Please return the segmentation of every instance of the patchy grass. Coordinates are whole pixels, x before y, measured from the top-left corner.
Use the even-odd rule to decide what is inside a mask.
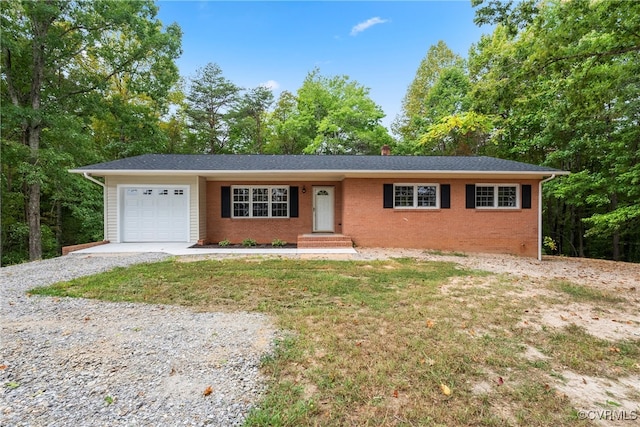
[[[241,310],[266,312],[276,317],[281,328],[293,332],[277,342],[273,353],[263,359],[263,370],[271,377],[270,389],[258,408],[248,416],[247,426],[333,425],[392,426],[432,425],[436,426],[583,425],[567,398],[550,387],[550,376],[566,365],[578,372],[630,374],[636,372],[633,362],[640,354],[640,342],[613,343],[594,339],[578,328],[551,329],[534,332],[517,326],[524,312],[542,304],[537,298],[518,298],[518,291],[528,284],[515,284],[506,276],[491,276],[483,272],[463,270],[450,263],[423,262],[410,259],[365,262],[274,259],[239,259],[188,263],[170,261],[138,265],[35,290],[33,294],[96,298],[113,301],[130,301],[186,305],[198,310]],[[535,346],[550,359],[532,361],[523,356],[526,346]],[[443,394],[443,384],[452,391],[449,395]]]
[[[531,343],[538,347],[543,349],[548,356],[552,356],[558,367],[566,367],[579,374],[588,375],[594,375],[614,379],[619,377],[623,374],[637,373],[637,362],[640,358],[640,341],[620,341],[613,343],[606,340],[597,338],[589,334],[583,328],[570,324],[561,329],[532,334],[529,338]]]
[[[570,296],[575,300],[579,302],[596,302],[610,304],[625,303],[625,299],[608,292],[580,285],[565,281],[555,281],[551,283],[551,289],[561,292]]]

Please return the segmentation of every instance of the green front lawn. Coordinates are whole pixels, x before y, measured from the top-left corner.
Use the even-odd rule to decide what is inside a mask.
[[[263,370],[271,379],[270,388],[259,409],[250,414],[247,425],[372,425],[448,425],[582,425],[569,400],[550,385],[550,375],[568,364],[576,372],[592,373],[596,363],[599,372],[615,369],[617,375],[633,373],[633,361],[640,357],[640,342],[617,343],[618,352],[606,351],[613,343],[594,339],[579,329],[531,331],[519,326],[523,313],[542,304],[537,298],[516,296],[528,284],[503,276],[461,269],[451,263],[421,262],[411,259],[366,262],[297,260],[265,258],[184,263],[175,261],[138,265],[30,291],[35,294],[183,305],[202,311],[258,311],[272,315],[280,328],[288,332],[276,344],[276,351],[263,359]],[[550,358],[543,361],[526,359],[526,346],[533,346]],[[581,349],[585,362],[570,364],[574,348]],[[584,293],[572,288],[566,298],[585,298]]]

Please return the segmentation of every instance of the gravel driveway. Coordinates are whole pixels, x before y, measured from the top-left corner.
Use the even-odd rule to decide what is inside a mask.
[[[26,296],[28,289],[136,263],[156,261],[165,258],[164,253],[114,256],[92,256],[74,255],[0,269],[0,426],[114,426],[205,425],[226,426],[241,425],[248,411],[265,390],[258,369],[261,356],[270,350],[276,334],[268,316],[252,313],[195,313],[182,307],[125,303],[111,303],[85,299]],[[211,393],[205,396],[205,391],[210,387]]]

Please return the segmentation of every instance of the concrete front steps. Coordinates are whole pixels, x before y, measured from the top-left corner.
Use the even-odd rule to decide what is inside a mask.
[[[353,248],[353,243],[350,237],[341,234],[323,233],[315,233],[313,234],[306,234],[298,235],[297,240],[297,249],[318,248]]]

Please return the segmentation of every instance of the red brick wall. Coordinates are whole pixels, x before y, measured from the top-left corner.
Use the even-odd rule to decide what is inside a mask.
[[[455,179],[358,179],[348,178],[341,182],[288,182],[284,185],[299,186],[299,217],[283,219],[243,219],[221,218],[221,187],[235,185],[272,185],[283,184],[276,182],[207,182],[207,241],[213,243],[228,239],[233,243],[238,243],[247,238],[255,239],[259,243],[269,243],[276,238],[293,243],[299,234],[311,233],[313,228],[312,207],[312,185],[335,186],[335,232],[350,236],[358,247],[395,247],[418,248],[451,251],[507,253],[537,257],[537,219],[538,181]],[[451,184],[451,208],[434,210],[400,210],[383,208],[383,183],[408,183],[412,182]],[[465,209],[465,184],[490,183],[531,184],[532,209],[511,210]],[[303,185],[308,190],[302,194]]]
[[[491,183],[517,183],[512,180],[467,180],[361,179],[344,179],[343,184],[343,233],[351,237],[357,246],[368,247],[394,247],[421,248],[452,251],[509,253],[533,257],[537,256],[537,216],[538,180],[518,181],[517,184],[530,184],[532,188],[532,208],[512,210],[482,210],[465,208],[465,185],[484,182]],[[383,183],[401,183],[419,182],[451,184],[451,208],[434,210],[400,210],[383,208]]]
[[[276,238],[291,243],[295,243],[299,234],[313,233],[312,203],[312,186],[335,186],[335,233],[342,233],[342,220],[341,216],[342,208],[342,184],[338,182],[255,182],[248,181],[244,182],[228,182],[208,181],[207,186],[207,242],[216,243],[227,238],[233,243],[239,243],[248,238],[254,239],[259,243],[270,243]],[[261,219],[257,218],[221,218],[221,187],[233,185],[281,185],[298,186],[299,208],[299,218],[294,218]],[[303,186],[306,187],[306,193],[302,192]]]

